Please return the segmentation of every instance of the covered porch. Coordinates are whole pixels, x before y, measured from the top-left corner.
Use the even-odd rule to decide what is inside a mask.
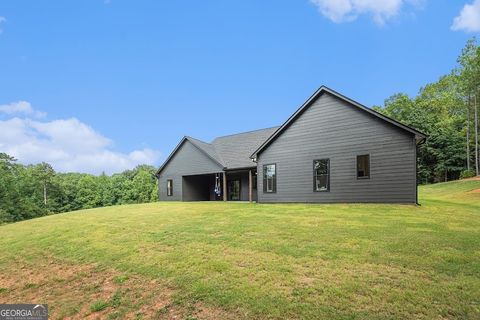
[[[182,195],[183,201],[248,201],[250,202],[257,201],[257,172],[256,168],[245,168],[247,169],[231,170],[210,174],[182,176]]]

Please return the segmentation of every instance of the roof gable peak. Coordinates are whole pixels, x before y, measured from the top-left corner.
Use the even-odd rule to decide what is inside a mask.
[[[354,100],[349,98],[330,88],[324,85],[323,85],[318,89],[301,105],[299,109],[294,113],[252,154],[250,158],[254,159],[272,142],[292,123],[324,93],[328,93],[348,103],[353,106],[387,122],[404,130],[414,135],[418,141],[423,141],[426,137],[426,135],[417,130],[399,122],[365,106]]]

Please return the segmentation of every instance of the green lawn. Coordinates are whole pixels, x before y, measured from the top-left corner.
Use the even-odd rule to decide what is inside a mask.
[[[419,192],[422,206],[404,205],[284,205],[233,203],[162,203],[120,206],[80,211],[41,218],[0,227],[0,303],[48,303],[52,318],[116,318],[237,319],[241,318],[296,319],[480,319],[480,192],[471,192],[480,188],[480,181],[471,180],[422,187]]]

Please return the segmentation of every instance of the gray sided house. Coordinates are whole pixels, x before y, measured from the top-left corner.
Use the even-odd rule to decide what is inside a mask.
[[[280,127],[271,128],[220,137],[209,143],[185,136],[157,172],[159,187],[159,197],[161,201],[233,201],[330,203],[343,202],[417,203],[416,159],[417,146],[427,137],[422,133],[374,111],[324,86],[318,90]]]

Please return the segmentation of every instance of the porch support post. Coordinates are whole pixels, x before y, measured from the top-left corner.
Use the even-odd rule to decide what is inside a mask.
[[[223,175],[223,201],[227,201],[227,182],[226,173],[224,170]]]
[[[252,202],[253,198],[252,196],[253,190],[253,186],[252,181],[253,183],[252,179],[253,181],[252,174],[252,170],[249,170],[249,202]]]

